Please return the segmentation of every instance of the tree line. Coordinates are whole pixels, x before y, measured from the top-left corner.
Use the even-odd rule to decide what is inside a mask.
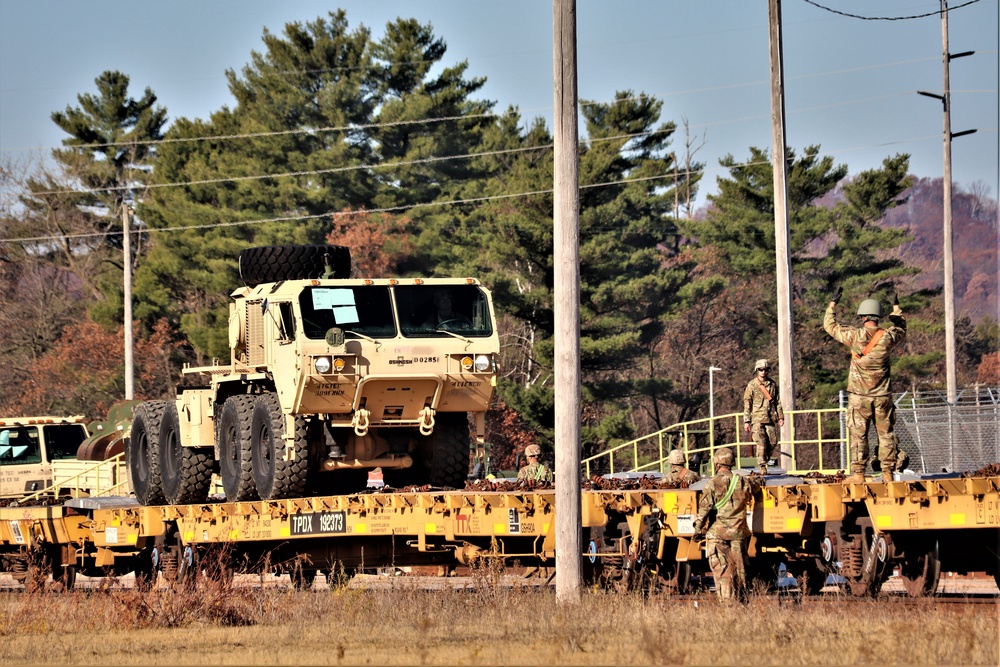
[[[543,120],[477,97],[486,80],[469,76],[467,61],[444,67],[445,41],[415,19],[396,19],[379,36],[337,11],[308,23],[289,23],[280,34],[263,32],[263,50],[226,75],[234,102],[203,119],[169,118],[152,89],[135,98],[125,73],[106,70],[95,79],[96,89],[50,117],[67,134],[50,165],[19,169],[8,160],[0,172],[5,190],[19,193],[1,204],[0,337],[7,372],[0,380],[2,412],[102,416],[123,394],[123,233],[132,239],[137,398],[171,398],[183,364],[228,358],[228,294],[239,285],[237,256],[248,245],[336,243],[352,247],[355,276],[476,276],[494,292],[503,347],[497,403],[489,418],[489,439],[508,453],[531,442],[551,445],[553,421],[552,133]],[[622,440],[707,413],[709,366],[724,368],[715,400],[721,411],[735,411],[754,359],[776,353],[773,199],[770,156],[757,146],[720,161],[726,172],[704,210],[692,211],[704,169],[687,126],[663,118],[663,102],[641,92],[622,90],[610,101],[581,100],[580,115],[587,138],[580,143],[581,349],[585,456]],[[943,308],[938,290],[913,282],[919,271],[899,254],[908,230],[882,224],[889,210],[904,204],[913,181],[907,154],[888,155],[880,167],[853,176],[815,145],[787,153],[798,401],[803,406],[829,406],[847,376],[845,353],[822,334],[822,310],[837,286],[844,286],[846,305],[870,296],[886,302],[896,292],[910,320],[910,340],[894,368],[898,387],[943,381]],[[959,380],[972,380],[983,356],[999,347],[996,320],[961,321]],[[134,225],[123,227],[123,206],[134,210]]]

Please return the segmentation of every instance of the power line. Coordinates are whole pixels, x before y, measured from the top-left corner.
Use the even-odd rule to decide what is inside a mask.
[[[840,11],[820,4],[812,0],[802,0],[806,3],[834,14],[857,19],[873,21],[892,21],[918,19],[933,16],[938,16],[942,14],[942,10],[916,15],[893,17],[884,17],[864,16]],[[978,2],[981,0],[970,0],[964,4],[949,8],[944,11],[951,12]]]
[[[155,140],[146,140],[84,144],[64,144],[60,146],[49,148],[72,149],[81,149],[100,148],[118,146],[151,146],[175,143],[187,143],[205,141],[216,141],[280,136],[302,134],[315,134],[329,132],[345,132],[371,129],[434,123],[480,118],[500,117],[496,113],[483,113],[390,122],[289,130],[221,135],[214,135],[202,137],[167,138]],[[26,150],[23,148],[4,148],[0,151]]]
[[[460,115],[379,123],[246,133],[239,133],[198,137],[170,138],[151,140],[81,144],[64,144],[57,146],[11,147],[0,147],[0,152],[8,152],[32,150],[74,149],[87,149],[117,146],[152,146],[176,143],[190,143],[204,141],[220,141],[304,134],[315,134],[329,132],[342,132],[442,122],[457,121],[480,118],[500,118],[504,114],[490,113]],[[581,106],[591,106],[626,101],[637,101],[647,99],[661,100],[670,97],[736,89],[767,84],[766,79],[748,82],[665,92],[644,94],[637,96],[606,101],[581,102]],[[831,71],[805,74],[790,78],[790,80],[802,80],[898,66],[938,60],[936,56]]]
[[[157,228],[144,228],[145,233],[157,233],[201,229],[209,229],[231,227],[338,217],[369,213],[394,213],[423,208],[480,203],[509,199],[551,194],[552,189],[546,189],[517,193],[511,193],[472,198],[433,202],[428,202],[370,209],[357,209],[349,211],[330,212],[319,214],[284,216],[253,220],[244,220],[209,223],[201,225],[185,225]],[[50,241],[57,239],[73,239],[96,238],[120,235],[122,231],[51,235],[35,237],[15,238],[0,238],[0,243],[30,243]],[[634,178],[615,181],[581,185],[580,190],[617,186],[676,178],[674,173]],[[692,170],[684,173],[690,176],[770,164],[770,160],[744,162],[737,164]],[[925,140],[938,139],[940,135],[925,136],[877,144],[879,146],[888,146]],[[829,155],[863,149],[866,145],[828,152]],[[532,148],[537,149],[551,149],[551,145]]]

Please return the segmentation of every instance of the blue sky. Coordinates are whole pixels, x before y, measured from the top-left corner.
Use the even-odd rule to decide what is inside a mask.
[[[175,0],[159,3],[113,0],[0,0],[0,160],[27,161],[56,147],[65,136],[49,119],[51,112],[76,104],[76,94],[95,91],[94,78],[104,70],[117,69],[129,75],[136,97],[149,85],[173,117],[206,118],[213,111],[232,102],[223,76],[226,68],[240,69],[261,46],[263,28],[279,33],[286,22],[312,20],[335,8],[332,4],[302,0]],[[705,145],[695,155],[709,167],[702,195],[713,191],[720,156],[747,157],[749,145],[770,149],[770,110],[766,0],[621,0],[617,2],[577,0],[580,98],[606,102],[619,90],[642,91],[665,100],[663,119],[688,123],[694,140]],[[942,176],[942,104],[915,91],[942,91],[941,24],[939,16],[909,20],[862,20],[834,14],[801,0],[783,0],[787,141],[796,151],[815,143],[856,174],[899,152],[911,153],[911,171],[922,178]],[[340,1],[352,26],[363,23],[380,36],[386,23],[400,15],[431,23],[448,46],[445,64],[467,60],[470,75],[488,78],[480,97],[497,101],[498,111],[515,104],[525,117],[552,117],[552,3],[547,0],[429,0],[406,2]],[[979,133],[953,142],[953,175],[957,186],[968,189],[976,180],[986,184],[995,198],[998,190],[998,0],[979,0],[950,13],[951,53],[975,50],[977,54],[951,63],[952,131],[977,128]],[[939,0],[815,0],[834,10],[873,17],[901,17],[937,11]],[[678,132],[673,145],[682,150],[684,137]],[[969,0],[949,0],[954,8]]]

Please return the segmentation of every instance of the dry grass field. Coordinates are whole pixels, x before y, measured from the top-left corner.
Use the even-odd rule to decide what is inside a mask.
[[[997,665],[1000,660],[1000,619],[997,605],[940,604],[930,600],[906,605],[875,601],[794,599],[755,595],[747,605],[725,606],[706,593],[696,599],[586,591],[578,605],[557,605],[552,590],[499,584],[496,576],[479,576],[464,590],[421,590],[401,576],[387,587],[356,586],[303,592],[281,587],[235,586],[204,580],[194,589],[162,586],[154,590],[110,587],[69,592],[0,592],[0,664],[109,665],[849,665]]]

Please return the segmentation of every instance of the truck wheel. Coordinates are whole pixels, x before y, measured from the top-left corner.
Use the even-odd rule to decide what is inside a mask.
[[[211,482],[211,477],[214,457],[207,447],[184,447],[181,442],[179,417],[175,402],[167,402],[160,422],[159,437],[160,471],[164,497],[169,504],[189,504],[206,500]]]
[[[220,465],[220,473],[227,501],[232,502],[251,500],[257,497],[252,465],[251,422],[254,400],[250,395],[235,395],[226,400],[222,408],[218,434]]]
[[[293,442],[294,451],[291,460],[285,461],[285,420],[276,393],[268,392],[255,397],[252,415],[251,438],[253,474],[259,497],[264,500],[303,497],[307,483],[309,470],[308,445],[304,421],[296,420],[296,433]]]
[[[342,279],[350,277],[351,267],[350,251],[348,247],[331,245],[290,245],[286,246],[265,246],[242,249],[239,258],[240,277],[246,285],[253,287],[259,284],[287,280],[322,278],[326,272],[328,263],[333,273],[333,278]]]
[[[423,438],[419,449],[419,460],[415,464],[423,481],[416,483],[428,483],[435,486],[463,488],[468,474],[470,447],[470,435],[467,413],[440,413],[436,415],[434,431],[430,435]]]
[[[125,457],[129,481],[138,501],[143,505],[158,505],[166,503],[161,481],[159,447],[159,433],[162,414],[166,405],[166,401],[151,401],[139,405],[135,408],[130,436]]]

